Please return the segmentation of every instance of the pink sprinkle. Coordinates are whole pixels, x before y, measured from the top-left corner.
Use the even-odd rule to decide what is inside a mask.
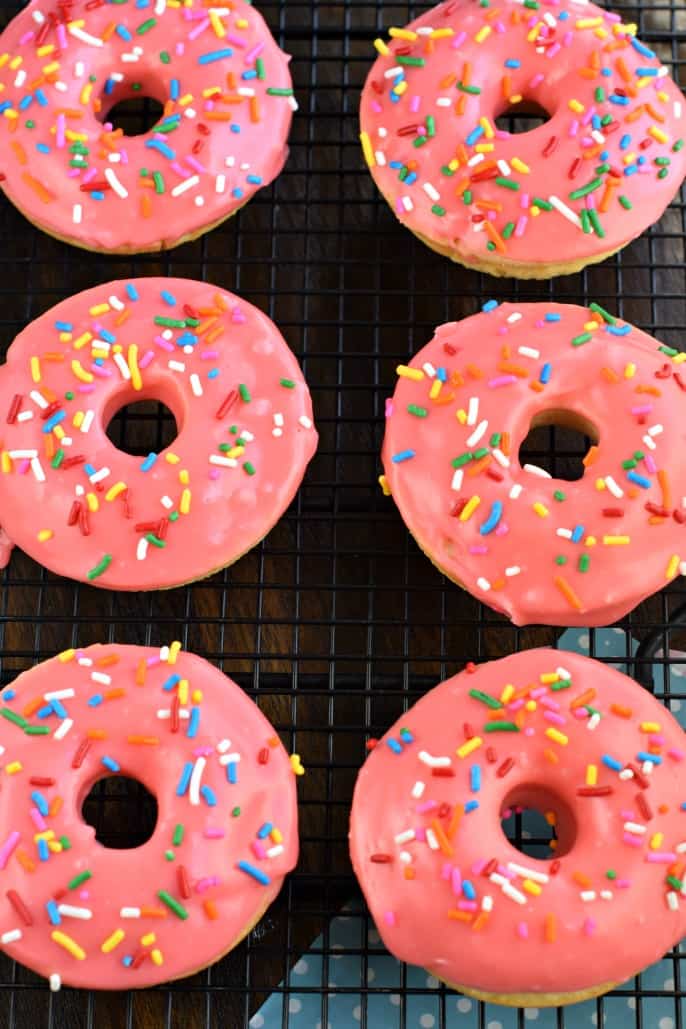
[[[655,744],[661,746],[665,744],[665,739],[663,735],[650,735],[649,738],[649,744]]]
[[[30,461],[26,459],[22,459],[18,466],[18,472],[23,475],[27,473],[30,467]]]
[[[139,368],[144,369],[148,367],[152,362],[155,358],[155,354],[153,350],[148,350],[144,355],[139,362]]]
[[[96,376],[100,378],[110,378],[113,374],[111,370],[102,366],[100,366],[92,362],[89,370]]]
[[[547,687],[541,686],[530,692],[530,698],[537,699],[545,695],[547,691]],[[551,701],[554,705],[557,702]]]
[[[172,161],[169,166],[179,177],[184,179],[189,178],[191,173],[186,170],[179,165],[177,161]]]
[[[560,704],[548,696],[543,696],[540,701],[541,705],[550,711],[560,711]],[[531,695],[533,698],[533,693]]]
[[[529,218],[523,215],[518,218],[516,225],[515,232],[515,236],[519,238],[523,237],[527,228]]]
[[[621,818],[625,821],[634,821],[634,811],[625,809],[620,811]]]
[[[630,888],[631,884],[631,880],[625,879],[616,879],[615,884],[616,888],[623,889]]]
[[[566,725],[566,719],[561,715],[553,711],[548,710],[544,712],[544,718],[549,721],[557,725]]]
[[[205,18],[194,28],[191,31],[188,35],[189,41],[193,41],[199,36],[208,28],[210,24],[210,18]]]
[[[200,355],[201,360],[213,360],[219,357],[219,351],[215,350],[207,350],[200,352],[199,357]]]
[[[579,129],[579,124],[578,119],[572,119],[569,126],[568,135],[572,138],[576,137],[578,133]]]
[[[590,717],[589,711],[585,707],[581,707],[577,708],[573,711],[574,718],[575,716],[579,720],[584,720]]]
[[[425,801],[418,805],[417,805],[416,809],[418,813],[423,814],[435,809],[437,806],[437,802],[433,800],[428,800],[430,801]]]
[[[496,138],[500,140],[504,140],[510,138],[510,133],[504,130],[502,130],[496,127],[495,134]]]
[[[215,468],[210,468],[208,474],[209,480],[215,481],[220,478],[220,473],[219,469]]]
[[[235,324],[246,324],[247,319],[240,308],[237,306],[232,309],[232,322]]]
[[[526,192],[520,195],[520,205],[523,210],[528,210],[530,205],[530,194]]]
[[[98,173],[96,167],[92,167],[87,170],[83,176],[83,184],[89,183]]]
[[[544,81],[545,77],[543,73],[537,73],[531,80],[529,84],[529,89],[534,89],[538,86]]]
[[[196,891],[200,893],[204,892],[208,889],[215,886],[220,885],[221,880],[216,876],[209,876],[211,877],[206,877],[199,880],[195,887]]]
[[[677,856],[676,853],[670,852],[648,852],[645,857],[645,861],[650,863],[669,864],[677,860]]]
[[[506,32],[506,28],[502,21],[500,20],[493,23],[493,27],[500,35]]]
[[[415,827],[415,839],[419,842],[426,842],[426,830],[422,827]]]
[[[495,531],[495,536],[503,536],[509,534],[509,526],[505,521],[501,521],[497,527]]]
[[[244,63],[247,65],[251,65],[260,54],[264,48],[264,42],[260,42],[247,52],[244,59]]]
[[[443,880],[450,881],[453,869],[449,862],[445,862],[442,867],[441,872],[441,877]]]
[[[460,869],[456,867],[452,869],[451,878],[451,885],[453,893],[458,896],[461,896],[462,880]]]
[[[393,927],[397,924],[395,913],[392,911],[386,911],[384,915],[384,920],[388,926]]]
[[[516,376],[512,375],[503,375],[491,379],[488,383],[489,388],[500,388],[498,387],[509,385],[516,382]]]
[[[67,177],[72,178],[78,178],[81,174],[80,169],[76,168],[74,169],[70,169],[67,173]]]
[[[405,215],[405,209],[401,198],[399,197],[396,202],[396,211],[399,216]]]
[[[154,339],[154,342],[161,348],[168,352],[173,352],[175,348],[172,343],[164,339],[161,335],[157,335]]]
[[[126,149],[121,149],[119,152],[121,159],[121,164],[128,165],[129,161],[128,152]]]
[[[157,654],[146,659],[146,667],[150,668],[161,664],[161,658]]]
[[[525,704],[525,700],[522,698],[520,698],[507,704],[507,710],[510,712],[515,712],[521,709]]]
[[[555,42],[552,46],[547,49],[546,56],[549,59],[553,59],[562,48],[561,44],[559,42]]]
[[[529,934],[528,927],[527,923],[523,922],[519,922],[517,926],[517,934],[520,939],[528,939]]]
[[[473,545],[469,547],[469,553],[475,555],[484,555],[488,553],[488,547],[484,545]]]
[[[210,756],[213,752],[212,747],[198,747],[193,750],[192,753],[194,757],[205,757]]]
[[[264,859],[266,856],[266,850],[262,844],[258,840],[254,840],[251,845],[251,849],[258,859]]]
[[[34,35],[33,31],[29,31],[21,37],[19,41],[22,46],[24,45],[34,38]]]
[[[501,875],[510,880],[516,879],[516,873],[513,873],[510,869],[500,864],[497,867],[497,872]]]
[[[39,831],[43,831],[48,828],[47,824],[42,816],[36,807],[32,807],[30,810],[30,815],[34,823],[37,827]]]
[[[421,99],[419,95],[415,95],[411,98],[410,105],[410,109],[412,113],[418,113],[420,108],[421,103]]]
[[[528,737],[533,737],[531,736],[535,735],[535,731],[532,726],[527,726],[524,730],[524,735]]]
[[[197,173],[204,173],[206,170],[204,166],[191,155],[187,155],[184,159],[187,164],[194,169]]]
[[[596,113],[595,105],[587,110],[581,120],[582,125],[586,126],[590,124],[592,120]]]
[[[62,51],[66,50],[68,47],[68,39],[65,27],[63,23],[59,21],[57,28],[57,35],[59,47]]]
[[[12,831],[5,842],[0,849],[0,870],[4,870],[11,855],[18,845],[21,837],[19,831]]]
[[[596,922],[591,918],[586,918],[584,922],[583,930],[585,935],[590,936],[594,934],[596,927]]]
[[[458,49],[464,42],[466,38],[466,31],[462,31],[457,34],[453,39],[451,45],[452,49]]]
[[[650,454],[646,454],[644,458],[644,463],[648,471],[652,474],[657,473],[657,468],[655,464],[654,460]]]
[[[226,37],[227,41],[231,43],[241,49],[244,49],[246,45],[246,41],[244,38],[237,35],[233,33],[227,33]]]
[[[678,761],[682,761],[684,757],[684,752],[675,748],[673,748],[667,751],[669,757],[670,757],[674,760]]]
[[[639,848],[643,846],[643,842],[642,837],[633,835],[627,832],[623,833],[623,841],[627,844]]]
[[[371,105],[374,112],[378,114],[382,113],[383,109],[382,105],[377,101],[373,100]]]
[[[95,392],[95,385],[91,383],[92,384],[83,384],[78,387],[78,392],[84,394],[89,394]]]
[[[65,135],[66,119],[65,114],[61,113],[57,116],[56,133],[56,146],[60,149],[64,148],[65,144]]]
[[[566,32],[562,39],[562,46],[568,47],[572,44],[573,40],[573,34],[570,32]]]
[[[507,325],[503,325],[498,327],[497,332],[498,335],[503,336],[508,334],[509,330]]]
[[[175,52],[177,56],[182,56],[185,52],[185,44],[182,42],[178,42],[175,47]]]
[[[646,405],[635,406],[630,409],[631,414],[634,415],[649,414],[652,410],[652,404],[644,404]]]
[[[457,906],[459,910],[468,911],[472,912],[478,910],[478,905],[475,901],[463,900],[458,900]]]
[[[80,891],[78,895],[80,900],[87,901],[90,897],[90,892],[88,889],[84,889]]]

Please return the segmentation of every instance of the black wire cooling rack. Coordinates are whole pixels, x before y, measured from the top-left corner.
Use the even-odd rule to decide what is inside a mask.
[[[245,1029],[269,995],[280,997],[276,1024],[288,1029],[296,987],[291,969],[316,938],[322,981],[305,989],[317,998],[317,1021],[327,1029],[335,995],[349,991],[360,997],[352,1025],[384,1029],[369,1003],[382,987],[367,983],[373,928],[364,916],[347,855],[347,820],[353,785],[369,736],[378,735],[426,689],[472,660],[498,657],[518,649],[557,642],[560,631],[536,627],[518,630],[443,579],[412,543],[393,506],[377,488],[384,402],[394,380],[394,368],[428,340],[435,324],[474,313],[485,299],[553,299],[584,304],[593,299],[679,349],[686,323],[685,204],[675,202],[658,225],[618,256],[587,272],[550,283],[499,281],[464,270],[433,254],[399,226],[376,192],[362,162],[357,140],[358,94],[372,60],[372,39],[385,27],[404,24],[429,5],[360,0],[335,2],[267,0],[260,7],[281,44],[291,55],[299,109],[292,132],[290,161],[281,177],[224,227],[166,255],[131,258],[87,256],[36,231],[0,195],[0,343],[4,351],[20,328],[64,296],[114,278],[164,274],[202,278],[238,292],[274,318],[300,359],[313,393],[322,446],[291,509],[263,544],[232,568],[208,581],[161,594],[115,594],[63,581],[16,551],[0,583],[0,681],[4,686],[25,668],[67,646],[103,640],[155,645],[173,638],[219,665],[250,693],[309,769],[300,783],[302,857],[297,871],[249,940],[216,965],[189,979],[137,993],[50,992],[39,978],[0,954],[0,1029],[158,1027],[193,1029]],[[622,622],[625,653],[614,657],[651,685],[653,664],[631,661],[632,637],[658,665],[659,697],[669,703],[686,699],[674,671],[680,630],[669,623],[686,598],[678,581]],[[644,1029],[682,1029],[684,989],[679,950],[670,954],[671,976],[659,990],[640,977],[595,1005],[598,1027],[615,998],[623,998],[624,1025]],[[682,0],[617,6],[686,85],[686,6]],[[154,814],[122,789],[92,797],[87,813],[103,840],[122,843],[143,832]],[[360,962],[361,981],[353,987],[332,987],[331,921],[352,901],[360,911],[360,943],[346,951]],[[156,406],[125,411],[112,426],[112,438],[133,452],[155,450],[173,428]],[[554,471],[572,474],[584,443],[555,429],[540,429],[530,440],[530,457]],[[439,999],[435,1029],[444,1029],[456,996],[435,986],[413,987],[404,968],[393,991],[398,1026],[411,1029],[411,999],[423,993]],[[506,1025],[535,1026],[530,1012],[518,1011]],[[570,1014],[561,1010],[545,1025],[572,1026]],[[607,660],[592,630],[587,644],[591,655]],[[479,1005],[474,1027],[497,1026]],[[649,1012],[656,997],[668,1014],[658,1022]],[[0,27],[17,10],[0,2]],[[145,110],[120,115],[140,123]]]

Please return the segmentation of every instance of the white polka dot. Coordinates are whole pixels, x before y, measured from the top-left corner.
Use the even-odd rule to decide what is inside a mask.
[[[302,1007],[302,1003],[299,998],[292,997],[294,998],[290,998],[288,1007],[290,1014],[297,1014],[301,1011]]]
[[[665,1016],[660,1019],[658,1023],[658,1029],[674,1029],[674,1019],[670,1016]]]
[[[539,1019],[540,1012],[538,1008],[524,1008],[524,1016],[526,1020],[533,1021]]]
[[[498,1021],[490,1021],[487,1025],[487,1029],[503,1029],[502,1023]]]
[[[401,1002],[401,998],[399,994],[392,994],[389,996],[389,1000],[392,1006],[399,1007]]]
[[[262,1029],[265,1023],[264,1017],[261,1013],[256,1013],[250,1021],[249,1025],[251,1029]]]
[[[361,1021],[361,1007],[362,1006],[358,1005],[353,1008],[352,1016],[355,1021]]]
[[[301,959],[294,965],[292,970],[294,974],[299,976],[307,974],[309,967],[308,963],[305,959]]]
[[[674,978],[669,978],[664,981],[663,987],[665,991],[669,992],[673,992],[675,988]]]
[[[439,981],[436,977],[432,975],[428,975],[426,981],[426,986],[431,989],[436,989],[439,985]]]
[[[435,1018],[431,1013],[427,1013],[421,1015],[419,1019],[419,1024],[422,1029],[432,1029],[435,1025]]]
[[[375,980],[376,976],[376,971],[372,968],[367,968],[367,983],[371,983]]]
[[[468,998],[461,997],[457,1002],[457,1010],[462,1013],[468,1013],[472,1008],[472,1001]]]
[[[579,646],[584,648],[588,648],[590,643],[590,639],[589,634],[585,633],[579,634],[578,642]]]

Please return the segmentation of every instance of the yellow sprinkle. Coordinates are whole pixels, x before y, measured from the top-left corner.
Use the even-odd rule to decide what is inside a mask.
[[[47,44],[38,48],[36,51],[37,56],[41,57],[45,57],[54,52],[54,44]],[[59,64],[56,66],[59,67]]]
[[[594,28],[598,26],[602,25],[602,20],[599,16],[598,18],[590,18],[580,19],[576,21],[575,26],[577,29],[581,29]]]
[[[585,781],[587,786],[594,786],[597,784],[598,776],[598,770],[597,766],[593,764],[589,764],[586,769],[586,777]]]
[[[59,930],[53,930],[51,933],[52,940],[69,952],[75,958],[79,960],[84,960],[86,956],[85,951],[69,936]]]
[[[537,702],[534,700],[530,700],[526,702],[525,707],[526,711],[532,713],[537,710]]]
[[[220,17],[214,9],[210,9],[209,15],[212,27],[217,37],[222,38],[226,36],[226,30]]]
[[[94,359],[100,358],[101,359],[105,359],[109,356],[109,352],[110,351],[93,347],[91,350],[91,357]]]
[[[656,126],[651,126],[648,130],[649,135],[650,135],[659,142],[663,144],[669,142],[669,136],[664,132]]]
[[[62,844],[58,841],[53,840],[48,842],[48,848],[50,852],[55,853],[61,853],[63,849]]]
[[[72,371],[78,380],[87,383],[92,383],[94,379],[94,376],[83,368],[78,360],[72,360],[71,365]]]
[[[543,24],[541,22],[537,22],[530,31],[527,36],[527,42],[534,42],[538,35],[539,30]]]
[[[395,86],[393,91],[400,96],[404,94],[408,88],[408,84],[406,80],[403,80]]]
[[[442,387],[442,383],[440,379],[436,378],[433,382],[430,391],[429,395],[432,400],[436,399],[440,394]]]
[[[289,757],[291,769],[296,776],[301,776],[305,774],[305,770],[300,757],[296,752]]]
[[[369,167],[372,168],[376,166],[376,161],[372,144],[368,133],[362,132],[360,135],[360,139],[365,159]]]
[[[522,883],[522,889],[527,893],[534,896],[539,896],[542,892],[542,888],[540,885],[529,879],[525,879]]]
[[[53,61],[42,68],[43,75],[48,76],[58,71],[60,67],[59,62]]]
[[[167,663],[170,665],[175,665],[178,657],[181,651],[181,641],[175,640],[170,644],[168,660]]]
[[[63,651],[59,654],[57,658],[60,663],[67,663],[73,660],[75,656],[76,652],[74,648],[70,648]]]
[[[547,685],[559,682],[559,675],[555,672],[552,673],[544,673],[540,675],[540,682]]]
[[[128,487],[124,482],[120,481],[115,484],[106,492],[105,497],[106,501],[111,502],[122,493],[126,491]]]
[[[631,164],[635,161],[637,156],[635,152],[631,152],[625,155],[623,160],[626,165]]]
[[[180,457],[172,452],[167,452],[165,455],[165,460],[169,463],[176,466],[180,461]]]
[[[155,965],[160,966],[163,964],[163,956],[161,952],[158,948],[154,948],[151,952],[151,959]]]
[[[481,502],[481,498],[477,495],[473,495],[469,500],[459,515],[459,521],[464,522],[468,521],[469,519],[478,507]]]
[[[590,320],[584,324],[585,331],[592,332],[599,328],[599,323],[594,320]]]
[[[94,317],[98,317],[105,314],[110,311],[110,306],[108,302],[104,302],[97,305],[95,305],[89,309],[89,314]]]
[[[476,145],[475,149],[477,153],[490,153],[494,151],[495,147],[494,143],[480,143]]]
[[[665,574],[665,579],[670,580],[676,576],[678,572],[680,563],[680,559],[679,555],[673,555],[668,564]]]
[[[579,101],[575,99],[570,99],[568,103],[569,108],[576,113],[583,113],[585,110],[585,106]]]
[[[657,832],[652,835],[649,842],[649,846],[651,850],[658,850],[662,844],[664,839],[664,834],[661,832]]]
[[[640,725],[640,730],[645,733],[659,733],[661,729],[660,723],[656,722],[641,722]]]
[[[131,375],[131,383],[135,391],[140,391],[143,385],[140,370],[138,364],[138,346],[135,344],[130,344],[128,351],[128,365]]]
[[[464,409],[458,409],[456,413],[456,417],[460,424],[465,425],[467,421],[468,416]]]
[[[2,451],[1,458],[0,458],[2,470],[3,474],[9,474],[12,470],[12,461],[9,455],[6,451]]]
[[[124,939],[125,935],[124,931],[119,928],[114,931],[101,945],[101,951],[104,953],[109,953],[117,947],[120,942]]]
[[[378,479],[379,484],[382,490],[384,496],[388,497],[391,496],[391,491],[386,478],[385,475],[380,475]]]
[[[529,174],[530,170],[529,166],[523,161],[519,157],[515,157],[511,159],[511,166],[518,172],[522,174]]]
[[[193,94],[186,94],[178,100],[179,106],[184,107],[191,103],[193,99]]]
[[[606,28],[599,27],[595,29],[594,28],[593,33],[597,38],[601,39],[605,39],[608,34]]]
[[[11,60],[9,65],[10,69],[14,70],[21,66],[23,62],[23,57],[17,56]]]
[[[194,704],[198,704],[202,702],[203,696],[202,691],[198,689],[194,689],[191,694],[191,698]]]
[[[624,377],[628,379],[633,378],[636,372],[636,365],[630,362],[626,366],[624,370]]]
[[[672,362],[676,364],[680,364],[686,361],[686,353],[682,353],[680,352],[672,358]]]
[[[50,540],[54,536],[53,530],[49,529],[43,529],[38,532],[37,537],[38,541],[42,543]]]
[[[623,545],[628,545],[631,541],[631,537],[624,535],[605,535],[603,538],[603,544],[608,546]]]
[[[404,40],[412,42],[418,38],[416,33],[411,30],[401,28],[391,27],[389,31],[391,38]]]
[[[30,360],[30,366],[32,379],[34,383],[39,383],[41,380],[41,368],[39,358],[33,355]]]
[[[88,331],[86,331],[73,342],[73,348],[76,350],[82,349],[85,346],[93,339],[93,335]]]
[[[664,91],[660,91],[655,94],[662,103],[667,103],[669,99],[669,95]]]
[[[22,770],[23,767],[20,761],[13,761],[5,766],[5,772],[10,775],[15,774]]]
[[[89,82],[84,85],[81,91],[80,96],[80,103],[84,106],[88,105],[90,101],[93,88],[93,84]]]
[[[182,485],[188,485],[189,481],[190,481],[189,474],[188,470],[184,469],[179,471],[179,480]]]
[[[275,844],[279,844],[283,842],[283,835],[278,828],[273,828],[270,834],[272,840]]]
[[[58,440],[62,440],[64,438],[65,434],[64,430],[61,425],[54,426],[53,432],[55,436]]]
[[[509,104],[515,105],[521,103],[523,99],[523,94],[516,94],[509,97]]]
[[[484,130],[487,139],[493,139],[495,136],[495,132],[491,123],[489,119],[484,116],[479,119],[479,124]]]
[[[456,751],[457,756],[461,758],[467,757],[481,746],[483,742],[482,738],[478,736],[474,736],[459,747]]]
[[[486,40],[492,31],[492,27],[489,25],[484,25],[477,33],[474,38],[475,42],[480,44]]]
[[[548,508],[540,502],[538,502],[533,505],[534,512],[542,518],[543,518],[548,516],[549,512]]]
[[[80,428],[84,420],[85,415],[83,411],[78,411],[73,415],[72,423],[75,428]]]
[[[235,446],[228,451],[226,455],[229,458],[237,458],[243,455],[245,451],[245,447],[241,446]]]
[[[99,510],[99,502],[97,497],[94,493],[90,492],[86,495],[87,506],[90,512],[94,513]]]
[[[179,508],[181,514],[185,515],[189,514],[191,505],[191,489],[185,488],[182,493]]]
[[[186,705],[188,701],[189,689],[189,684],[188,680],[184,678],[178,684],[177,689],[180,705]]]
[[[513,684],[506,684],[502,691],[500,698],[501,703],[506,704],[511,700],[515,692],[515,688]]]
[[[154,932],[149,932],[140,938],[140,943],[145,946],[149,946],[156,942],[156,936]]]
[[[533,217],[538,217],[541,213],[541,209],[537,206],[535,204],[530,207],[530,212]]]
[[[561,745],[566,746],[568,743],[568,739],[567,735],[552,727],[545,730],[545,734],[548,738]]]
[[[378,53],[382,56],[389,56],[391,52],[389,48],[383,39],[379,38],[374,40],[374,46]]]

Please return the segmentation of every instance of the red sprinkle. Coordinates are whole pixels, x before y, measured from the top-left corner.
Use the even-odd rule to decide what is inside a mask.
[[[23,922],[29,926],[33,924],[33,920],[30,912],[21,898],[15,890],[11,889],[5,893],[8,899]]]
[[[644,793],[637,794],[635,799],[636,805],[645,821],[650,821],[653,817],[653,813]]]
[[[77,500],[74,500],[71,507],[68,518],[67,524],[71,526],[75,525],[78,521],[81,508],[81,502]]]
[[[264,747],[259,751],[258,756],[258,761],[260,765],[265,765],[269,762],[270,752],[268,747]]]
[[[449,767],[440,767],[438,768],[433,768],[431,772],[432,776],[437,777],[454,777],[455,773],[453,769]]]
[[[488,877],[496,871],[498,866],[498,862],[497,859],[493,858],[486,864],[482,871],[482,876]]]
[[[515,763],[513,757],[507,757],[499,767],[496,773],[499,778],[501,778],[508,774],[508,773],[513,767]]]
[[[39,786],[44,787],[49,787],[54,785],[56,781],[54,778],[48,777],[30,777],[29,781],[31,785]]]
[[[497,761],[497,753],[494,747],[490,746],[486,748],[486,758],[488,762],[492,764]]]
[[[576,792],[578,796],[587,797],[595,797],[611,795],[614,791],[613,786],[605,785],[607,786],[583,787],[577,788]]]
[[[142,963],[147,959],[148,955],[148,951],[139,951],[134,957],[133,961],[130,967],[135,969],[139,968]]]
[[[227,396],[216,413],[216,417],[219,421],[226,415],[236,400],[238,395],[236,390],[232,390]]]
[[[673,376],[679,387],[682,391],[686,391],[686,385],[678,372],[673,372]]]
[[[171,709],[171,732],[176,734],[179,730],[179,717],[180,701],[177,693],[175,693],[172,700]]]
[[[80,768],[91,746],[91,742],[88,738],[84,738],[79,745],[75,753],[71,764],[74,769]]]
[[[619,508],[603,508],[602,511],[602,516],[610,518],[618,518],[623,517],[624,513],[623,509]]]
[[[71,456],[63,460],[60,467],[65,470],[76,465],[84,464],[85,460],[85,456],[81,455],[74,455],[76,456]]]
[[[372,854],[370,859],[372,863],[382,864],[386,864],[391,863],[393,859],[390,854],[380,853]]]
[[[177,869],[177,878],[179,893],[183,899],[187,899],[191,897],[191,889],[187,871],[184,865],[179,865]]]
[[[561,866],[561,863],[559,859],[555,859],[552,863],[549,870],[550,874],[553,875],[557,874]]]
[[[550,156],[554,151],[558,144],[558,136],[552,136],[543,151],[543,156],[546,157]]]
[[[14,424],[21,408],[23,398],[21,394],[15,394],[10,406],[7,416],[7,424]]]
[[[466,740],[471,740],[475,735],[475,731],[470,723],[463,723],[463,729],[464,735]]]

